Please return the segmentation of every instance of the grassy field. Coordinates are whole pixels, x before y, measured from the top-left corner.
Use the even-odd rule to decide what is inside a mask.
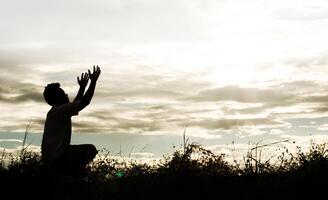
[[[250,154],[246,154],[242,163],[227,163],[225,155],[216,155],[197,144],[189,144],[169,157],[163,159],[157,163],[147,163],[120,161],[107,156],[103,156],[90,164],[88,171],[88,179],[82,180],[60,179],[51,180],[42,174],[42,165],[39,154],[25,151],[18,157],[11,156],[3,153],[0,162],[0,169],[1,199],[302,199],[307,198],[312,199],[326,194],[328,167],[327,144],[316,144],[312,143],[310,149],[303,153],[300,147],[296,153],[289,153],[287,148],[281,155],[276,156],[276,162],[270,162],[270,159],[264,160]]]

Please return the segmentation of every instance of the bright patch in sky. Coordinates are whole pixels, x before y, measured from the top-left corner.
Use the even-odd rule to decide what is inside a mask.
[[[23,132],[27,123],[32,120],[31,132],[42,133],[44,120],[49,107],[45,103],[42,96],[44,86],[51,82],[60,82],[72,100],[78,89],[76,77],[93,65],[99,65],[102,70],[95,96],[90,106],[73,119],[74,134],[89,134],[93,136],[80,142],[95,143],[100,147],[113,146],[111,142],[99,142],[100,135],[123,134],[114,141],[128,140],[127,135],[139,135],[153,137],[162,137],[168,141],[177,141],[185,126],[188,126],[188,135],[204,145],[213,147],[235,141],[244,145],[251,141],[281,141],[287,138],[300,140],[303,135],[323,139],[327,132],[328,68],[328,2],[324,0],[302,1],[303,0],[275,1],[253,0],[206,0],[128,0],[119,1],[109,0],[81,1],[74,0],[32,1],[13,0],[0,3],[0,105],[1,109],[0,122],[0,132],[7,133]],[[13,145],[19,137],[3,138],[0,133],[0,138],[9,139],[0,143]],[[145,152],[135,151],[135,155],[149,155],[155,152]],[[161,148],[163,154],[167,149]]]

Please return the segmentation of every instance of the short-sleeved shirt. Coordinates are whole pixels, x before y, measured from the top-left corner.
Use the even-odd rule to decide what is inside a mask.
[[[80,101],[75,101],[77,102],[68,103],[58,106],[54,106],[48,111],[44,127],[44,131],[43,135],[41,148],[42,152],[42,157],[47,160],[54,160],[59,158],[64,152],[66,148],[71,142],[71,131],[72,127],[71,121],[71,117],[78,114],[80,106]]]

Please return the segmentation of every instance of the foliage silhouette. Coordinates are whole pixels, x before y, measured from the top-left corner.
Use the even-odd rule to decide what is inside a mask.
[[[108,152],[104,154],[88,166],[88,180],[72,179],[64,179],[49,180],[42,171],[42,162],[39,153],[24,151],[19,158],[12,155],[2,156],[0,163],[9,163],[0,165],[0,182],[3,194],[10,194],[15,191],[21,191],[14,196],[20,198],[27,194],[35,199],[87,199],[166,199],[170,198],[205,199],[278,199],[313,198],[322,194],[326,185],[328,165],[327,143],[317,144],[312,142],[309,151],[304,153],[299,146],[295,154],[289,152],[287,148],[277,158],[277,162],[256,161],[257,165],[251,164],[252,159],[249,153],[245,157],[244,166],[231,164],[225,161],[225,154],[217,155],[197,144],[189,144],[182,150],[176,150],[171,157],[164,157],[157,163],[145,163],[134,161],[127,161],[111,158]]]

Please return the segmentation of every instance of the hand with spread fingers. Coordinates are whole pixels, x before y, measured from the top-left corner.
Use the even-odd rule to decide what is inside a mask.
[[[87,86],[89,78],[89,74],[86,72],[84,73],[83,74],[82,72],[81,77],[77,77],[77,81],[80,86],[80,87],[84,87],[85,88]]]
[[[91,81],[92,82],[96,82],[98,79],[101,72],[100,68],[97,66],[99,65],[95,66],[94,64],[93,69],[93,70],[92,74],[90,70],[88,70],[88,74]]]

